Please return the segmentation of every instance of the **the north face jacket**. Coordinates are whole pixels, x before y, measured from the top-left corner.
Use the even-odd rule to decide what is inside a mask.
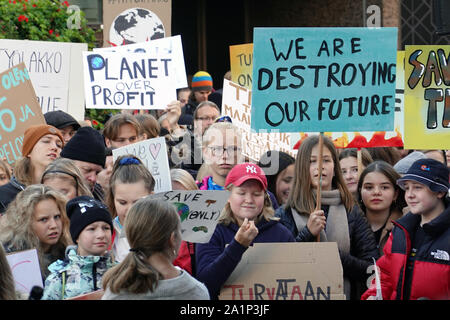
[[[450,207],[448,207],[439,216],[422,226],[426,235],[424,241],[416,252],[411,283],[409,300],[421,299],[441,300],[450,300]],[[408,258],[411,253],[411,236],[420,224],[421,216],[409,213],[408,214],[394,222],[394,227],[384,248],[384,255],[377,262],[380,272],[382,295],[384,300],[401,300],[409,298],[404,296],[405,274]],[[371,296],[376,296],[376,289],[374,283],[360,298],[364,300]]]
[[[68,246],[66,250],[66,258],[63,260],[58,260],[49,266],[50,274],[45,281],[44,292],[42,300],[61,300],[92,292],[102,288],[101,280],[106,271],[114,265],[114,263],[110,255],[100,256],[78,256],[76,246]]]

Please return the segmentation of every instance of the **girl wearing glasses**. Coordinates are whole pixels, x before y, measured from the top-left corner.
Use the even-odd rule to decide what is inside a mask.
[[[228,122],[218,122],[211,125],[205,132],[203,139],[203,152],[204,162],[208,165],[210,174],[204,178],[198,185],[200,190],[224,190],[225,180],[228,174],[236,164],[243,162],[243,158],[241,152],[241,137],[236,126]]]

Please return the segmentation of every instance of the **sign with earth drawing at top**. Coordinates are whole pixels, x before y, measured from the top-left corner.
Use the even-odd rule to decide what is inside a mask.
[[[137,43],[162,38],[165,36],[164,25],[158,16],[150,10],[141,8],[132,8],[123,12],[116,17],[113,22],[110,29],[110,42],[119,45]]]
[[[103,33],[103,47],[112,47],[145,42],[166,37],[171,36],[171,0],[158,1],[150,0],[141,0],[138,5],[132,3],[132,1],[119,1],[103,0],[103,22],[104,26]]]

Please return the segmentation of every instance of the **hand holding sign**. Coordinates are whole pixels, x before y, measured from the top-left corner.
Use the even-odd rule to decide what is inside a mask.
[[[312,212],[309,217],[307,223],[307,227],[311,234],[317,237],[319,236],[321,231],[325,228],[326,224],[326,219],[323,210],[317,210],[313,212]]]

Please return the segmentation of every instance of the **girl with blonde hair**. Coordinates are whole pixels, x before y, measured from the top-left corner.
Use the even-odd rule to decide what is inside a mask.
[[[48,165],[42,175],[41,182],[42,184],[47,185],[62,193],[70,200],[78,196],[86,196],[93,197],[93,196],[80,171],[73,160],[66,158],[57,158],[55,161]]]
[[[219,222],[209,242],[196,245],[196,266],[197,270],[196,277],[206,285],[212,299],[217,299],[221,288],[238,264],[246,250],[252,243],[265,242],[295,242],[294,238],[287,228],[282,225],[274,215],[274,211],[267,192],[267,180],[265,174],[259,166],[251,163],[243,163],[235,166],[229,173],[226,179],[225,186],[231,192],[228,201],[219,218]]]
[[[203,136],[203,151],[204,163],[208,166],[210,175],[206,176],[199,184],[199,190],[224,190],[226,176],[236,164],[243,162],[243,157],[241,151],[241,146],[242,144],[241,137],[236,126],[228,122],[218,122],[212,124],[205,132]]]
[[[17,195],[16,199],[11,203],[1,220],[0,231],[0,240],[7,253],[26,250],[36,248],[37,250],[41,269],[41,273],[44,279],[48,276],[49,272],[47,268],[50,264],[58,259],[63,259],[67,245],[71,244],[69,232],[69,220],[66,214],[66,199],[63,195],[49,187],[41,184],[37,184],[28,187]]]
[[[209,299],[208,293],[204,285],[180,268],[173,265],[172,261],[176,258],[181,241],[181,222],[175,208],[172,204],[159,200],[144,198],[135,203],[130,210],[126,218],[125,231],[131,247],[130,251],[122,262],[108,271],[103,277],[103,287],[105,291],[102,300],[148,300],[187,299],[192,300],[199,299],[204,300]]]

